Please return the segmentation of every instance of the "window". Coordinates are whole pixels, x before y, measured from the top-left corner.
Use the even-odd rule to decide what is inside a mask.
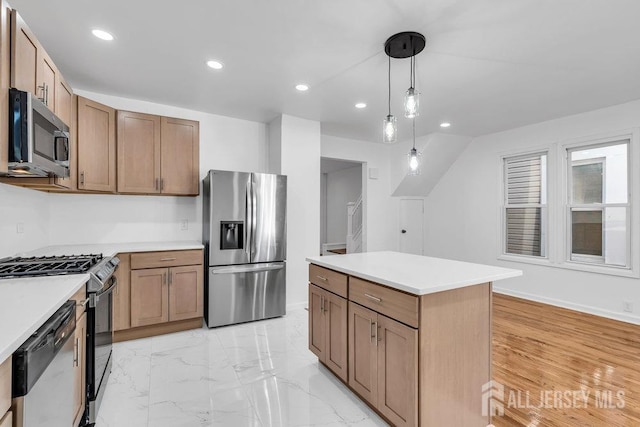
[[[628,221],[630,214],[629,175],[629,139],[597,145],[584,145],[567,149],[567,182],[569,187],[567,192],[568,232],[568,261],[619,267],[629,267],[630,245],[631,239]]]
[[[538,153],[529,155],[504,158],[504,254],[517,255],[543,258],[547,256],[546,240],[547,206],[547,153]]]

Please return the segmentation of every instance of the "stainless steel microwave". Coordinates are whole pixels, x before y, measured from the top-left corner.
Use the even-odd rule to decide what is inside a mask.
[[[13,88],[9,90],[9,135],[8,176],[20,177],[39,176],[69,177],[69,127],[45,106],[45,104],[28,92],[21,91]]]

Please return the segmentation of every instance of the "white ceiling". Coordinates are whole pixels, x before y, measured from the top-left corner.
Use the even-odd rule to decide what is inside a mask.
[[[422,92],[420,115],[416,123],[418,136],[437,131],[440,120],[453,123],[447,132],[475,136],[640,98],[640,24],[640,1],[636,0],[247,0],[195,0],[180,2],[163,0],[59,1],[10,0],[11,5],[18,9],[73,87],[179,106],[266,123],[281,113],[322,121],[322,133],[380,142],[382,120],[387,112],[387,58],[383,51],[384,40],[394,33],[413,29],[427,36],[427,49],[417,57],[417,89]],[[409,60],[392,61],[392,112],[400,117],[402,97],[409,80]],[[103,28],[115,34],[115,42],[108,43],[92,37],[90,29]],[[226,64],[221,72],[206,68],[205,61],[214,58]],[[401,139],[409,139],[409,120],[399,117]],[[303,81],[312,87],[307,93],[298,93],[293,87]],[[355,102],[366,101],[368,108],[356,111]]]

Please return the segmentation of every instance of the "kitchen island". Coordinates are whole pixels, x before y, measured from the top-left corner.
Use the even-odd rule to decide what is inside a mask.
[[[518,270],[394,252],[371,252],[307,258],[309,265],[309,347],[324,365],[344,382],[371,407],[394,426],[485,427],[490,421],[487,411],[483,411],[483,386],[491,380],[491,307],[492,281],[520,276],[522,272]]]

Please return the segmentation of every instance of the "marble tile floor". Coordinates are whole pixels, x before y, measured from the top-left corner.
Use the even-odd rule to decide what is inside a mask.
[[[185,427],[218,426],[240,427],[245,426],[387,426],[384,422],[326,369],[307,348],[307,310],[297,309],[280,318],[214,329],[200,329],[114,344],[112,371],[95,427]]]

